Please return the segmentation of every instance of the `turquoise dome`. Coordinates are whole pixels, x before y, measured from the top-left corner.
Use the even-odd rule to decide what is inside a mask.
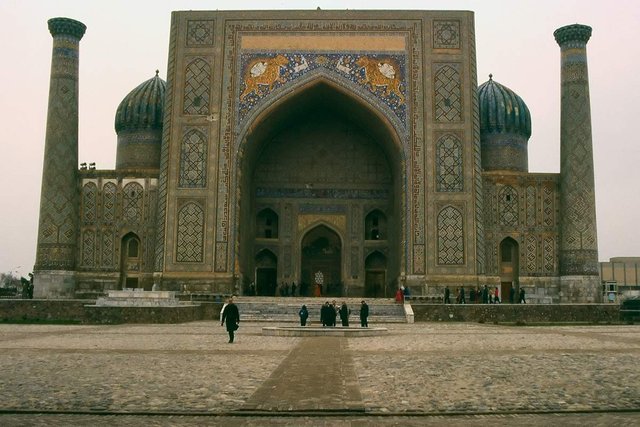
[[[501,133],[504,134],[514,134],[522,136],[528,139],[531,135],[531,116],[528,108],[522,99],[514,92],[510,89],[494,81],[491,74],[490,79],[486,82],[479,86],[478,91],[480,118],[480,128],[481,134]]]
[[[166,82],[158,76],[158,71],[156,71],[156,76],[144,82],[131,91],[121,102],[117,109],[115,120],[115,129],[117,134],[123,130],[162,129],[163,119],[163,110],[166,87]]]

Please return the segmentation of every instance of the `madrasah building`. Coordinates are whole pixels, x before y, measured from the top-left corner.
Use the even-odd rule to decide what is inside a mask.
[[[477,86],[474,13],[465,11],[317,11],[189,11],[172,13],[166,83],[157,74],[128,93],[115,112],[117,155],[115,169],[103,170],[78,165],[78,87],[79,45],[87,27],[69,18],[48,20],[53,46],[35,275],[36,298],[71,298],[98,296],[111,289],[144,288],[199,294],[274,294],[279,283],[297,283],[298,294],[309,295],[316,284],[336,296],[390,297],[400,285],[409,286],[414,295],[441,295],[445,288],[498,287],[505,297],[510,288],[525,289],[529,302],[600,302],[591,123],[586,48],[592,28],[576,24],[558,29],[553,35],[561,50],[561,173],[533,173],[528,170],[528,143],[532,124],[527,106],[515,92],[491,78]]]

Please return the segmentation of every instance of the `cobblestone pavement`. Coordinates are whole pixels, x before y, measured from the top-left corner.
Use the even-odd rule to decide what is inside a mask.
[[[513,327],[499,325],[456,323],[388,324],[389,334],[378,337],[346,338],[306,338],[261,336],[262,323],[242,323],[234,344],[228,344],[226,332],[217,322],[201,322],[173,325],[65,326],[55,325],[0,325],[0,425],[183,425],[335,425],[339,426],[378,425],[550,425],[640,425],[640,325]]]

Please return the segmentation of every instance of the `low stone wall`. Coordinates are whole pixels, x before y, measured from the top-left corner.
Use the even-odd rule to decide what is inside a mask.
[[[1,299],[0,304],[0,322],[11,323],[25,322],[42,323],[48,322],[96,324],[145,323],[180,323],[198,320],[204,320],[219,319],[222,303],[200,302],[196,304],[176,307],[96,307],[94,301],[80,300],[60,300],[38,299],[27,300],[19,299]]]
[[[616,304],[446,304],[426,304],[412,303],[415,322],[436,322],[440,321],[518,323],[530,324],[541,323],[576,323],[580,322],[595,323],[620,322],[620,307]]]
[[[73,322],[89,324],[148,323],[179,323],[200,320],[219,319],[222,302],[199,302],[191,306],[167,307],[97,307],[87,300],[11,299],[0,299],[0,322]],[[571,323],[578,322],[597,323],[620,322],[620,306],[616,304],[469,304],[456,305],[431,304],[412,302],[415,322],[434,322],[445,321],[474,322],[523,323],[527,324],[544,323]]]

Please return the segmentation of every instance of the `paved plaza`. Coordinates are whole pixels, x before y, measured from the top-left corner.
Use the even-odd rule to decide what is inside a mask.
[[[640,325],[518,327],[488,324],[450,323],[388,324],[389,333],[385,336],[353,338],[335,337],[286,337],[262,336],[261,329],[268,324],[242,323],[234,344],[228,344],[226,330],[214,321],[170,325],[0,325],[0,351],[2,363],[0,377],[0,425],[257,425],[488,425],[611,425],[636,425],[640,423]]]

